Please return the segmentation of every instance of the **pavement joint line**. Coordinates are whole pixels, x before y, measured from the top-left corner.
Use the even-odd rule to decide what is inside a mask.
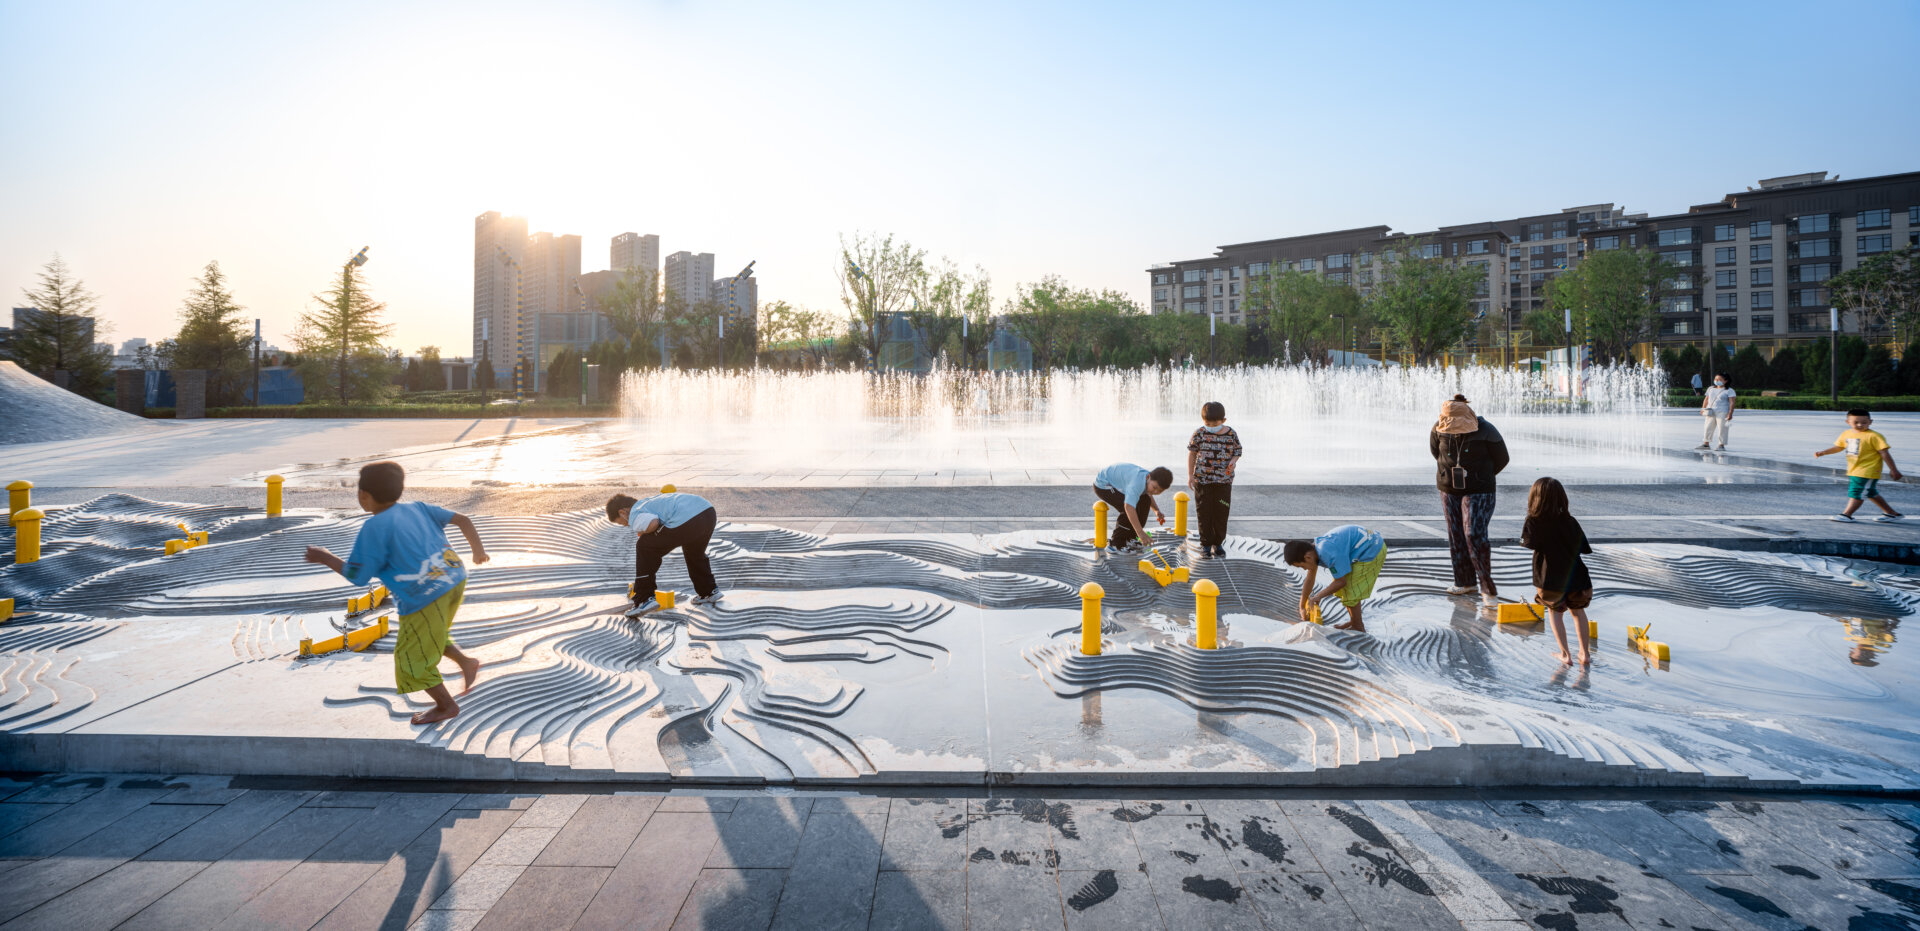
[[[1765,538],[1771,538],[1775,535],[1745,528],[1718,523],[1700,519],[1688,519],[1688,522],[1715,530],[1732,532],[1750,536]]]
[[[1398,523],[1405,527],[1439,538],[1446,538],[1447,534],[1434,528],[1408,520],[1399,520]]]

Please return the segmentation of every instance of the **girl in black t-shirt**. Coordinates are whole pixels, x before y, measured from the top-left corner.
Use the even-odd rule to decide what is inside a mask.
[[[1561,483],[1549,476],[1535,481],[1530,491],[1527,514],[1521,537],[1521,545],[1532,550],[1532,581],[1538,592],[1536,600],[1550,612],[1554,635],[1559,648],[1556,658],[1564,665],[1572,662],[1564,626],[1564,615],[1570,611],[1576,620],[1579,646],[1579,662],[1583,667],[1591,664],[1591,649],[1588,620],[1585,609],[1592,602],[1593,584],[1581,555],[1593,552],[1579,523],[1570,513],[1567,494]]]

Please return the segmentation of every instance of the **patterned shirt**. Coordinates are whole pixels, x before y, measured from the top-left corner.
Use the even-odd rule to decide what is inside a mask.
[[[1187,447],[1189,451],[1197,453],[1191,481],[1197,484],[1230,483],[1232,479],[1226,470],[1229,463],[1244,451],[1233,427],[1225,427],[1217,434],[1203,427],[1195,431]]]
[[[456,514],[447,509],[417,501],[401,501],[366,519],[360,529],[341,573],[349,581],[362,586],[377,577],[388,586],[402,615],[416,613],[467,580],[467,572],[460,558],[448,544],[444,528]]]

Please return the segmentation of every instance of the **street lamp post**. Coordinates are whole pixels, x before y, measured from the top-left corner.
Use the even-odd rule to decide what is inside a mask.
[[[1334,313],[1329,315],[1330,319],[1339,319],[1341,323],[1342,338],[1341,343],[1343,355],[1342,354],[1341,368],[1350,365],[1351,347],[1348,332],[1347,315],[1343,313]]]
[[[256,408],[260,405],[261,382],[261,320],[256,317],[253,344],[253,388],[252,407]]]
[[[1571,402],[1574,395],[1574,377],[1575,369],[1573,353],[1573,321],[1571,308],[1565,308],[1563,312],[1566,347],[1567,379],[1568,398]]]
[[[1837,341],[1840,330],[1840,311],[1838,307],[1830,307],[1830,402],[1837,407],[1838,374],[1837,363]]]

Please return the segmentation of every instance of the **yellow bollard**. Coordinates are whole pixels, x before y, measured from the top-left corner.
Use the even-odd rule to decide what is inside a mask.
[[[1188,512],[1190,497],[1185,491],[1175,494],[1175,514],[1173,534],[1182,537],[1187,536]]]
[[[1093,544],[1096,549],[1105,549],[1108,544],[1108,513],[1110,509],[1109,505],[1103,501],[1098,501],[1093,506],[1095,518],[1094,527],[1094,540]]]
[[[1101,602],[1104,596],[1104,589],[1096,583],[1090,582],[1083,585],[1080,590],[1083,608],[1082,613],[1082,655],[1100,655],[1102,646],[1101,633]]]
[[[0,600],[0,624],[12,618],[15,610],[15,598],[4,598]]]
[[[9,507],[9,519],[20,511],[31,507],[31,491],[34,486],[32,482],[24,480],[18,480],[7,484]]]
[[[267,497],[266,514],[270,517],[282,516],[282,486],[285,480],[283,476],[276,474],[266,477]]]
[[[677,488],[673,483],[663,484],[660,490],[660,493],[667,494],[677,493]]]
[[[1211,650],[1218,649],[1217,622],[1217,601],[1219,590],[1216,584],[1210,580],[1202,579],[1192,585],[1191,590],[1195,598],[1196,636],[1196,644],[1200,649]]]
[[[676,593],[671,590],[656,590],[655,595],[655,599],[662,609],[671,609],[675,607],[676,601]]]
[[[26,564],[38,561],[41,554],[41,522],[44,516],[43,512],[35,508],[27,507],[12,514],[10,520],[16,532],[16,564]]]

